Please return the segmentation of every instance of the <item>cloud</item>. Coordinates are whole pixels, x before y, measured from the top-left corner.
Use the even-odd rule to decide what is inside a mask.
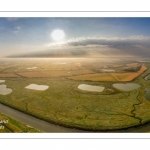
[[[149,57],[150,55],[150,37],[140,36],[132,36],[130,37],[121,37],[123,38],[113,37],[109,38],[103,37],[99,38],[95,37],[86,37],[70,39],[69,40],[57,43],[53,43],[47,44],[42,46],[40,51],[32,52],[25,55],[20,55],[18,56],[32,57],[30,56],[37,57],[112,57],[140,57]]]
[[[12,32],[15,34],[20,33],[18,32],[22,29],[21,28],[20,26],[16,26]]]
[[[14,30],[13,33],[16,34],[20,31],[17,30]]]
[[[7,17],[9,18],[5,18],[9,21],[15,21],[19,19],[20,18],[14,17]]]
[[[82,37],[84,38],[71,39],[67,41],[66,41],[65,45],[76,46],[80,46],[95,45],[104,45],[118,47],[116,46],[137,45],[141,45],[150,46],[150,37],[138,36],[131,36],[133,37],[121,38],[104,38],[106,37],[100,38],[93,37],[89,38],[91,37],[86,38]]]
[[[141,56],[145,56],[143,57],[150,55],[150,37],[140,36],[130,36],[132,37],[127,37],[117,38],[119,37],[107,38],[103,37],[99,38],[93,37],[89,37],[85,38],[85,37],[73,39],[68,40],[61,44],[60,45],[59,47],[66,48],[82,48],[83,51],[83,49],[86,51],[95,51],[96,53],[103,54],[114,54],[119,55],[117,54],[124,55]]]
[[[19,26],[15,27],[15,29],[20,30],[21,28],[22,27]]]

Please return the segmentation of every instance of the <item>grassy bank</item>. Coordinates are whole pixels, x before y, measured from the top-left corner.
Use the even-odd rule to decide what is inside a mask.
[[[5,114],[0,113],[0,123],[1,121],[0,125],[2,128],[0,129],[0,133],[35,133],[40,132],[40,131],[36,129],[31,127],[19,122],[20,121],[17,121],[8,116],[4,115]]]

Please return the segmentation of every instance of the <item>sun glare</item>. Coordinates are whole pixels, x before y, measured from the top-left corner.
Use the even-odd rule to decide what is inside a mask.
[[[63,30],[57,29],[53,31],[51,35],[51,36],[55,41],[59,41],[63,39],[64,39],[65,35]]]

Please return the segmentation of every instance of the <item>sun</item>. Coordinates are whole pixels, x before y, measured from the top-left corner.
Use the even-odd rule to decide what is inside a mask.
[[[54,39],[52,40],[59,41],[61,40],[64,39],[65,35],[63,30],[57,29],[55,30],[51,33],[51,37]]]

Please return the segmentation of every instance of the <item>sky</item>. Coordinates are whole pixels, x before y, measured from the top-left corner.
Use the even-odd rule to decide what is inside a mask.
[[[34,55],[38,54],[42,56],[45,54],[50,56],[54,56],[54,53],[58,54],[64,52],[65,54],[69,53],[71,55],[79,56],[79,55],[95,57],[94,56],[119,56],[137,56],[148,57],[150,54],[150,18],[100,18],[96,17],[88,18],[90,17],[78,18],[62,18],[64,17],[57,18],[53,17],[49,18],[42,18],[38,17],[32,18],[4,18],[0,17],[0,57],[15,56]],[[57,40],[52,36],[52,32],[56,31],[56,28],[63,32],[64,35],[62,39]],[[61,37],[60,32],[56,36]]]

